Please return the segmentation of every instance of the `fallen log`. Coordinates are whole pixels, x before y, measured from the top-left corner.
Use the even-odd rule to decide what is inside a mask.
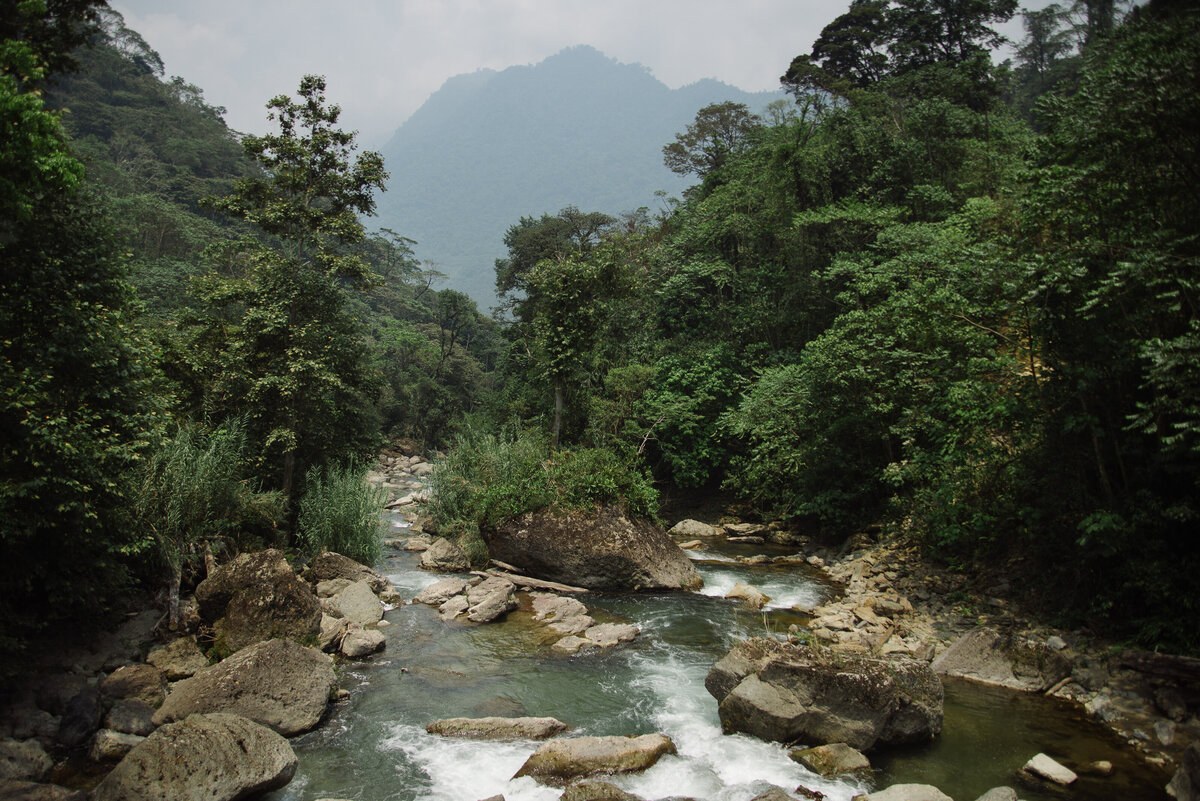
[[[590,592],[588,589],[540,579],[524,576],[514,572],[512,566],[504,565],[502,569],[489,569],[482,575],[503,577],[517,586],[526,589],[534,589],[573,594],[584,594]],[[493,564],[503,565],[493,559]]]
[[[1118,656],[1118,665],[1154,677],[1189,683],[1200,683],[1200,659],[1182,656],[1145,651],[1127,651]]]

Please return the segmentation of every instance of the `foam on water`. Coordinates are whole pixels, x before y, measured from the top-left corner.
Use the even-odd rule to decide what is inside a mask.
[[[795,606],[810,607],[819,604],[823,599],[821,588],[809,582],[803,582],[794,575],[763,572],[755,572],[752,568],[744,566],[727,568],[708,565],[699,568],[705,585],[698,591],[707,596],[722,598],[730,592],[736,583],[743,582],[754,586],[770,598],[767,604],[768,609],[790,609]]]

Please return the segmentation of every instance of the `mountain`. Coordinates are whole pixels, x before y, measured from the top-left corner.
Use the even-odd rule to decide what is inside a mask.
[[[614,214],[655,206],[657,189],[677,197],[691,182],[663,166],[661,148],[692,122],[699,108],[726,100],[744,103],[757,113],[782,92],[749,93],[711,79],[672,90],[653,77],[645,66],[618,63],[589,46],[568,48],[536,65],[479,71],[451,78],[400,127],[382,151],[391,177],[387,192],[378,198],[378,224],[417,240],[416,255],[448,275],[450,286],[467,292],[484,307],[494,304],[494,260],[505,255],[504,232],[521,217],[555,213],[567,205]]]

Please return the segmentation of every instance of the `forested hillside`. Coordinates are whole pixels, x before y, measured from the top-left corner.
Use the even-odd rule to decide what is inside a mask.
[[[748,93],[710,79],[671,91],[639,65],[619,64],[590,47],[569,48],[535,65],[512,67],[499,72],[484,70],[451,78],[404,123],[382,150],[393,176],[379,203],[380,222],[418,240],[418,256],[449,276],[450,282],[487,308],[495,303],[492,263],[504,254],[503,233],[517,216],[552,213],[569,204],[615,214],[660,205],[656,191],[677,197],[688,184],[663,166],[659,148],[706,104],[724,101],[744,102],[758,112],[783,93]]]
[[[992,27],[1017,12],[1015,0],[966,4],[953,16],[941,4],[857,0],[782,71],[795,103],[785,118],[767,121],[717,106],[705,108],[665,151],[666,162],[697,180],[680,206],[658,216],[585,227],[577,209],[514,223],[497,275],[515,315],[500,384],[508,413],[561,447],[606,450],[678,487],[725,488],[764,516],[836,539],[871,523],[923,543],[931,555],[954,565],[1005,565],[1059,618],[1167,649],[1196,649],[1198,480],[1200,476],[1197,286],[1200,22],[1191,3],[1153,2],[1122,18],[1111,3],[1091,2],[1024,15],[1027,34],[1014,64],[995,65],[988,55],[999,40]],[[503,438],[477,440],[479,453],[512,447]]]

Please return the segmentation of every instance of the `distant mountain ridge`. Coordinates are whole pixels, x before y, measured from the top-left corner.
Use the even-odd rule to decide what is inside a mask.
[[[710,78],[672,91],[641,65],[621,64],[587,45],[566,49],[535,65],[462,74],[449,79],[399,129],[382,149],[391,177],[387,192],[379,197],[377,223],[417,240],[416,254],[449,276],[448,286],[467,292],[485,308],[494,303],[494,259],[504,256],[503,234],[522,217],[553,213],[568,205],[614,214],[656,204],[657,189],[677,197],[691,183],[663,166],[661,150],[707,104],[729,100],[744,103],[757,113],[783,92],[749,93]]]

